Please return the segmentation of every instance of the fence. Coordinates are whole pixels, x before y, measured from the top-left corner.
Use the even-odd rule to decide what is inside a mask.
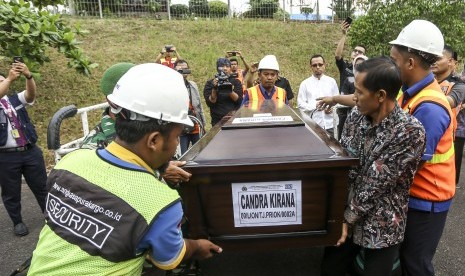
[[[257,19],[264,18],[280,20],[330,21],[336,20],[340,20],[361,12],[356,7],[358,1],[354,0],[209,0],[97,0],[67,0],[64,12],[74,15],[100,17],[151,17],[159,19],[181,19],[204,18],[246,18]]]

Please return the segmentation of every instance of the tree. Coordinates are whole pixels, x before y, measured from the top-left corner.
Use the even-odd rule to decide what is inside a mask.
[[[24,2],[24,0],[14,0],[7,2],[0,0],[0,52],[2,56],[12,57],[21,55],[32,72],[38,72],[39,67],[50,60],[46,53],[46,49],[49,47],[55,48],[68,59],[68,67],[74,68],[79,72],[89,76],[91,69],[99,65],[92,63],[85,57],[81,49],[78,47],[79,43],[76,39],[77,35],[85,33],[79,26],[69,27],[64,23],[60,15],[54,15],[46,10],[41,10],[37,11],[32,8],[29,2]]]
[[[271,18],[273,18],[273,14],[277,12],[279,7],[279,0],[250,0],[251,12],[252,13],[254,17]]]
[[[389,54],[390,47],[388,42],[394,40],[402,29],[414,19],[423,19],[428,20],[436,24],[443,34],[446,44],[451,45],[461,56],[465,55],[465,45],[462,38],[465,37],[465,1],[449,0],[372,0],[367,14],[356,19],[352,24],[349,43],[353,46],[357,44],[361,44],[367,47],[370,56],[379,55],[385,55]]]
[[[307,21],[309,16],[309,15],[313,13],[313,8],[309,7],[301,7],[300,9],[302,14],[304,14],[306,18]]]
[[[170,6],[170,11],[171,15],[177,17],[181,17],[188,16],[189,14],[189,9],[187,5],[181,4],[174,4]]]
[[[330,9],[334,11],[335,17],[337,19],[344,19],[349,16],[353,16],[355,9],[353,6],[353,0],[333,0],[329,7]]]
[[[220,1],[212,1],[208,3],[210,14],[211,17],[224,17],[228,15],[228,4]]]
[[[189,0],[188,4],[189,6],[189,11],[195,15],[196,16],[207,17],[209,14],[209,10],[208,1],[206,0]]]

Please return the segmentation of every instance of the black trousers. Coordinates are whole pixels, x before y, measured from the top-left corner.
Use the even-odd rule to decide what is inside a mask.
[[[435,276],[434,269],[432,264],[432,260],[436,251],[439,241],[442,235],[446,220],[448,211],[437,213],[408,210],[407,223],[404,241],[401,247],[401,259],[402,271],[404,276]]]
[[[465,138],[463,137],[455,137],[454,145],[455,155],[456,178],[456,185],[459,181],[461,168],[463,154]]]
[[[4,205],[14,225],[22,222],[21,209],[21,188],[22,177],[23,175],[29,187],[33,193],[43,213],[45,209],[45,202],[47,193],[46,188],[46,183],[47,177],[43,155],[41,149],[34,145],[31,149],[21,152],[10,152],[0,153],[0,178],[1,194]]]
[[[326,247],[324,253],[321,269],[321,276],[346,276],[347,274],[351,275],[372,276],[392,276],[393,266],[396,259],[399,255],[400,244],[394,245],[389,247],[378,249],[373,249],[363,248],[364,256],[363,269],[354,269],[355,259],[362,249],[362,247],[353,243],[352,239],[347,239],[345,243],[339,247]]]

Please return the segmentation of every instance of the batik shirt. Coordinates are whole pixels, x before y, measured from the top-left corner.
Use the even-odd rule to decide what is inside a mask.
[[[349,173],[349,195],[344,214],[345,220],[353,230],[353,242],[366,248],[385,248],[399,243],[403,241],[406,223],[406,215],[408,207],[409,189],[425,148],[425,131],[420,122],[412,116],[402,111],[397,104],[390,114],[377,125],[372,126],[370,119],[361,114],[356,107],[350,113],[345,124],[341,139],[341,143],[351,156],[360,158],[360,164],[352,168]]]

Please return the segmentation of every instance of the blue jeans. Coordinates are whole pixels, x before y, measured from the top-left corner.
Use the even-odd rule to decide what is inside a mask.
[[[190,143],[192,147],[200,138],[200,136],[197,132],[197,134],[188,134],[180,136],[180,138],[181,154],[183,154],[188,150]]]

